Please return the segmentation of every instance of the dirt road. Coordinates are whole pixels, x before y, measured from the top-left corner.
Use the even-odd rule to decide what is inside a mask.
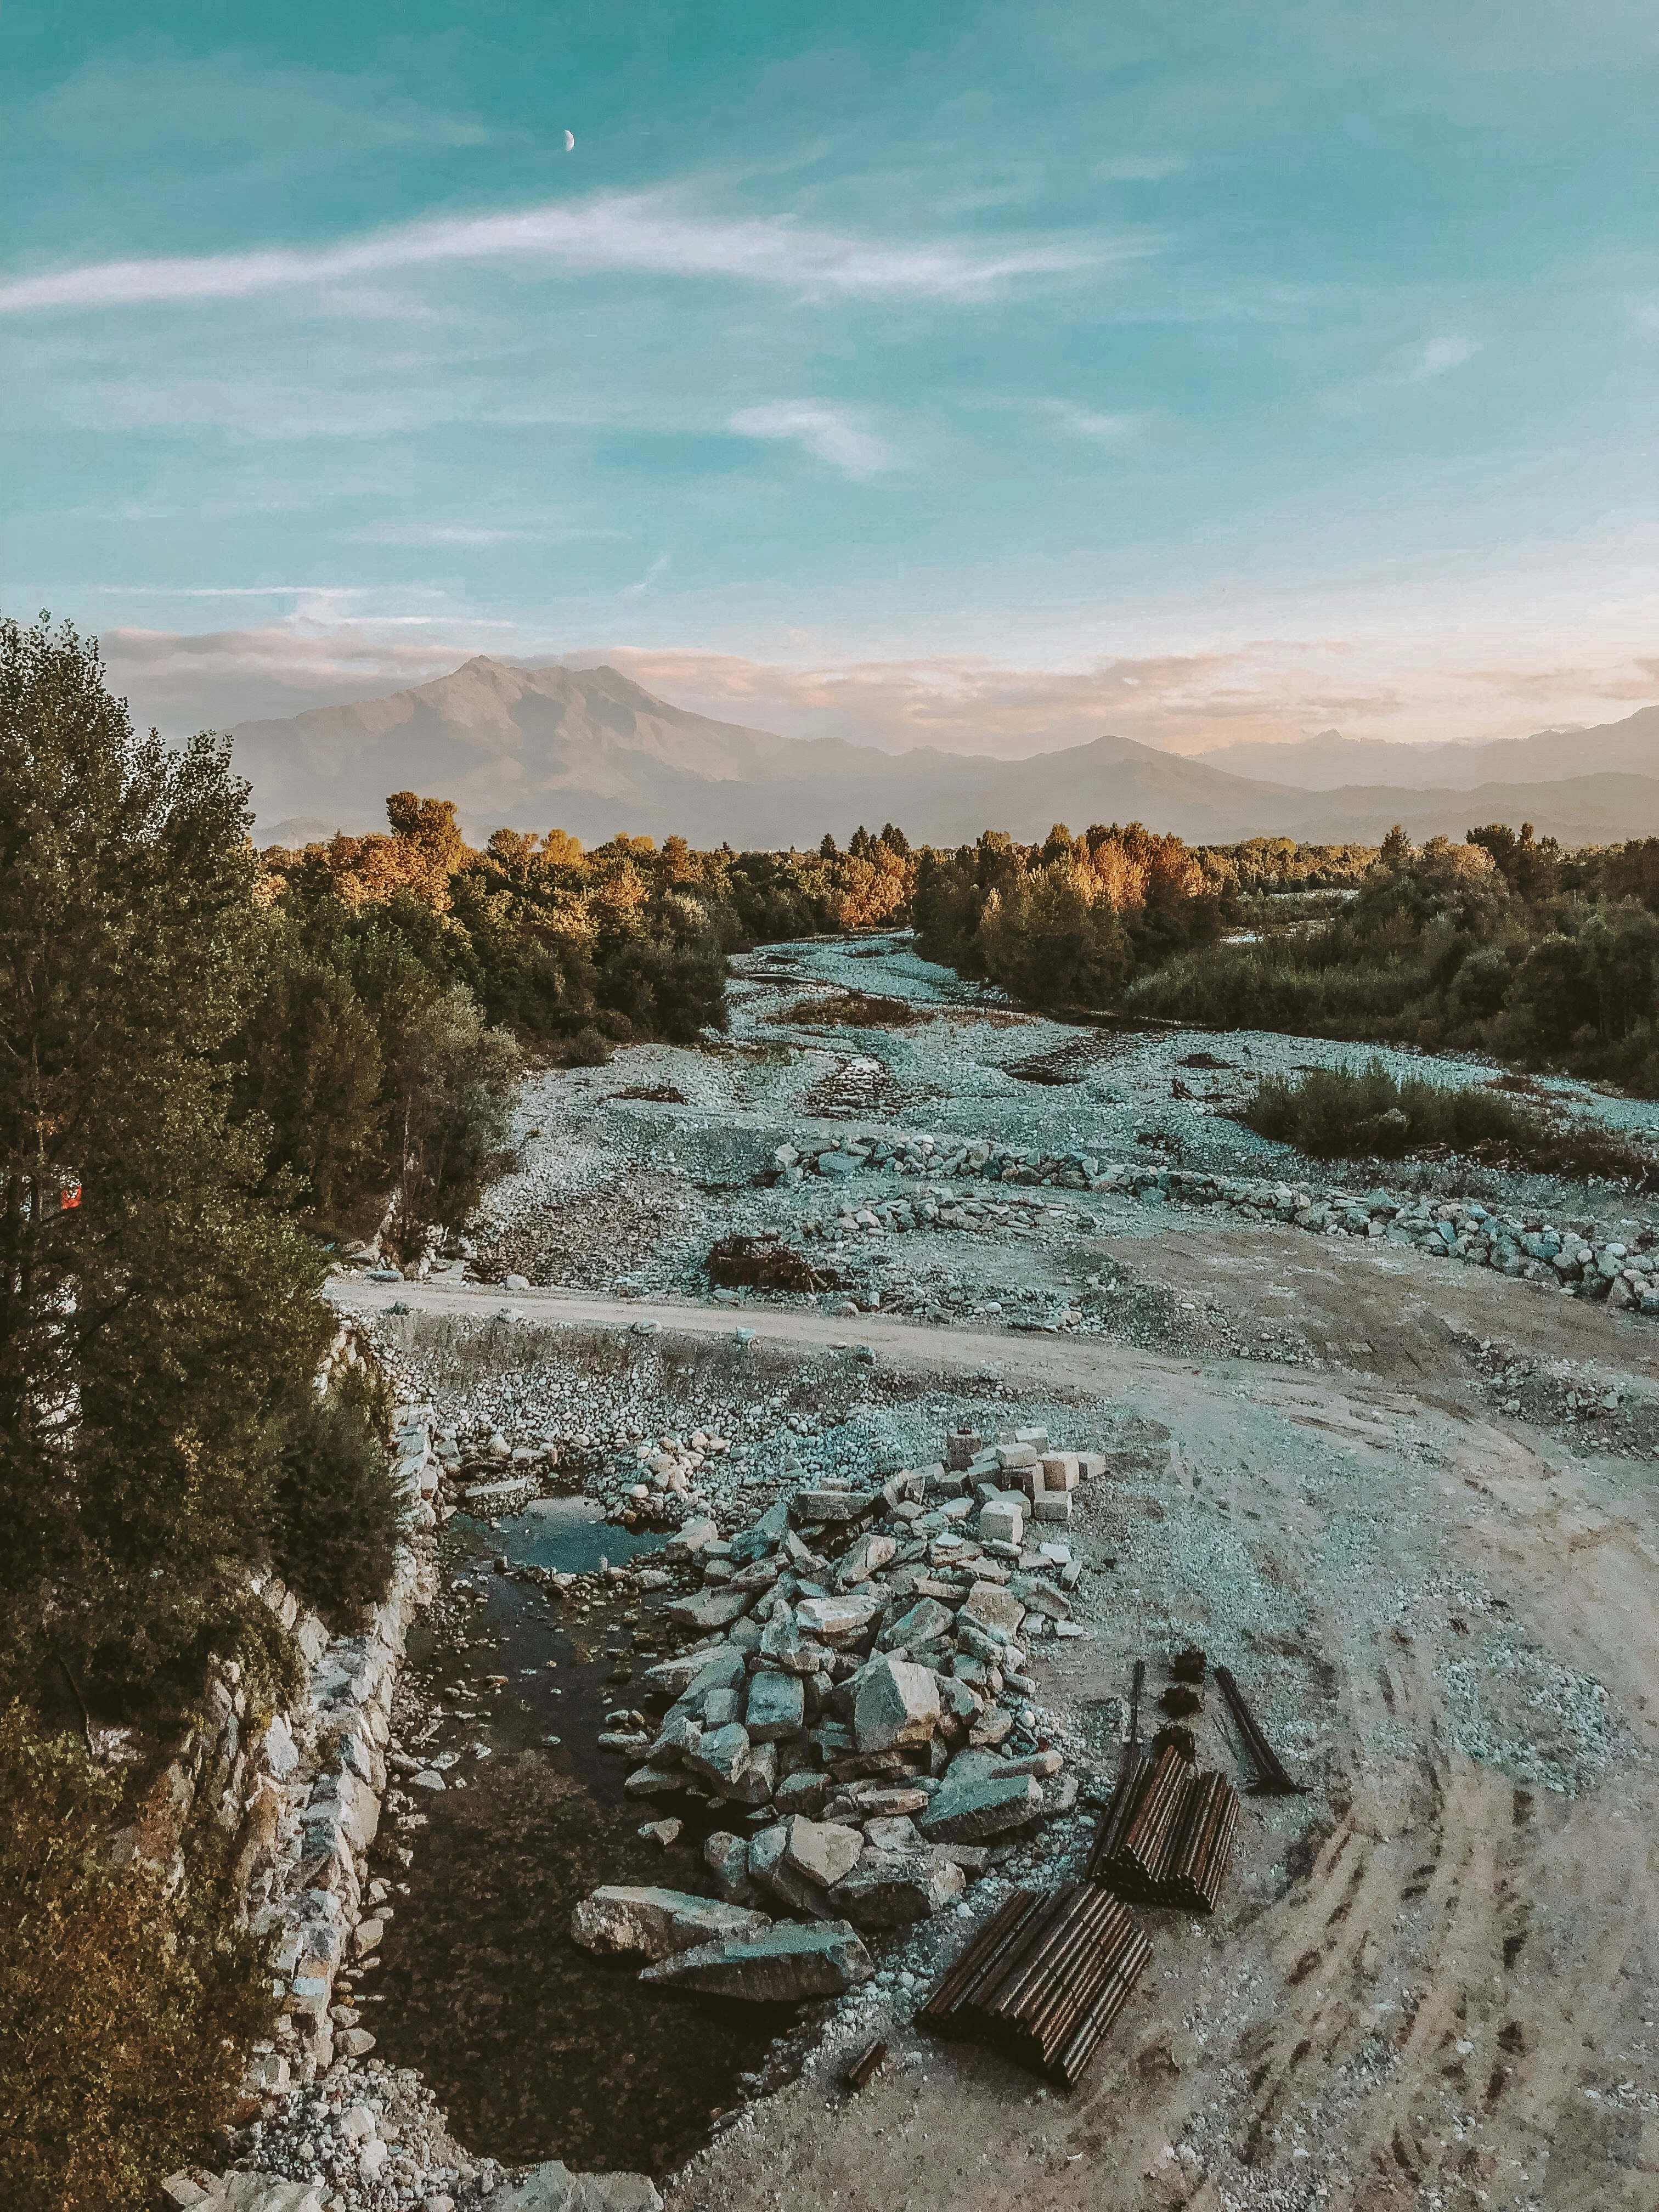
[[[1127,1269],[1247,1316],[1293,1309],[1319,1366],[1185,1356],[1087,1340],[757,1307],[744,1310],[532,1291],[351,1283],[343,1299],[488,1321],[507,1303],[532,1322],[570,1324],[573,1360],[587,1334],[656,1320],[665,1339],[750,1329],[780,1351],[867,1343],[884,1388],[961,1388],[994,1367],[1004,1395],[1067,1398],[1108,1442],[1112,1478],[1090,1491],[1073,1537],[1094,1569],[1082,1586],[1088,1640],[1050,1649],[1042,1697],[1079,1714],[1122,1692],[1131,1657],[1182,1636],[1243,1654],[1267,1726],[1314,1790],[1298,1801],[1248,1800],[1235,1877],[1213,1923],[1150,1914],[1155,1965],[1083,2089],[1062,2099],[985,2051],[932,2045],[897,2022],[885,2069],[857,2100],[835,2087],[850,2051],[831,2039],[803,2077],[757,2106],[669,2185],[672,2212],[860,2212],[1278,2208],[1547,2206],[1568,2212],[1650,2212],[1659,2202],[1659,1563],[1649,1459],[1597,1450],[1584,1436],[1496,1414],[1471,1342],[1484,1338],[1622,1372],[1641,1394],[1656,1373],[1649,1330],[1481,1273],[1273,1234],[1101,1240]],[[1201,1724],[1206,1762],[1232,1762],[1212,1713]]]

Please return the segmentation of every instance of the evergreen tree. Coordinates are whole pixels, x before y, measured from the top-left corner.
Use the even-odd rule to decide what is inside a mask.
[[[125,703],[109,694],[94,647],[43,621],[33,629],[0,621],[0,1670],[27,1668],[53,1650],[111,1679],[143,1680],[218,1629],[264,1548],[277,1413],[306,1382],[331,1324],[317,1293],[321,1266],[261,1188],[264,1165],[258,1127],[231,1122],[226,1048],[243,1013],[257,916],[244,788],[230,776],[226,744],[201,735],[178,753],[133,732]]]

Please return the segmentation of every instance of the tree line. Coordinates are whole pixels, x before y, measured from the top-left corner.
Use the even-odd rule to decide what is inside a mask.
[[[1569,852],[1526,824],[1474,827],[1462,844],[1438,836],[1417,848],[1399,828],[1389,834],[1340,914],[1300,933],[1268,934],[1255,943],[1216,944],[1178,954],[1129,988],[1130,1006],[1210,1026],[1269,1028],[1298,1034],[1413,1043],[1429,1048],[1474,1047],[1507,1060],[1611,1079],[1645,1096],[1659,1095],[1659,838]]]

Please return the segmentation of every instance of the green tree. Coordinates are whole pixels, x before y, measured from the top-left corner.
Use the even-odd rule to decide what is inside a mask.
[[[256,915],[244,787],[230,777],[225,744],[203,735],[178,753],[133,732],[125,704],[109,694],[95,648],[44,622],[32,629],[0,622],[0,1668],[29,1668],[54,1648],[111,1680],[139,1680],[191,1650],[264,1551],[276,1413],[306,1382],[330,1329],[318,1292],[321,1263],[261,1189],[264,1164],[257,1127],[232,1124],[226,1051],[242,1019]]]
[[[523,1064],[517,1043],[507,1030],[489,1028],[469,991],[459,985],[421,1005],[391,1042],[391,1134],[396,1150],[397,1198],[392,1238],[398,1249],[413,1254],[428,1224],[456,1225],[472,1209],[505,1139],[510,1094]]]

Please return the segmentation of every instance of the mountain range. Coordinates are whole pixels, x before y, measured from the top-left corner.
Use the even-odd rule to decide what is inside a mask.
[[[234,727],[234,763],[251,782],[261,842],[295,844],[332,831],[385,827],[385,796],[398,788],[453,799],[474,838],[501,824],[538,831],[557,826],[592,844],[623,831],[747,848],[816,845],[826,830],[843,842],[858,823],[900,823],[913,842],[955,846],[992,827],[1033,841],[1059,820],[1073,826],[1135,819],[1196,842],[1229,842],[1255,835],[1374,842],[1398,821],[1417,839],[1494,820],[1527,821],[1573,845],[1659,834],[1659,707],[1646,708],[1618,724],[1478,746],[1411,746],[1327,735],[1285,746],[1240,745],[1186,757],[1115,736],[1014,762],[922,749],[896,755],[836,739],[793,740],[689,712],[656,697],[612,667],[519,669],[479,655],[449,675],[386,697]]]

